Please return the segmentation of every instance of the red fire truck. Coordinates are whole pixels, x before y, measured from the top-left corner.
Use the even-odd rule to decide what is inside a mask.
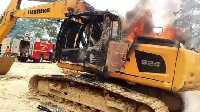
[[[34,41],[34,42],[29,40],[25,40],[13,39],[13,41],[11,49],[12,53],[17,54],[17,57],[18,61],[22,62],[26,62],[29,58],[29,60],[33,60],[33,62],[38,63],[43,61],[44,60],[48,60],[49,58],[49,53],[50,51],[54,53],[55,49],[55,44],[51,42],[45,41],[38,41],[40,42]]]

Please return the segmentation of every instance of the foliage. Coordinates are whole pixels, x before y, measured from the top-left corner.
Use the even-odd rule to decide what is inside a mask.
[[[43,38],[45,34],[46,35],[52,38],[56,38],[57,36],[58,31],[59,27],[60,26],[58,21],[57,20],[43,19],[18,19],[18,21],[17,21],[15,26],[10,32],[7,36],[7,37],[14,38],[19,37],[19,35],[21,35],[30,34],[31,36],[32,37]]]
[[[179,18],[176,22],[175,20],[175,25],[176,25],[181,28],[181,29],[185,35],[185,37],[200,37],[200,1],[198,0],[181,0],[180,10],[174,14],[178,14],[179,16]]]

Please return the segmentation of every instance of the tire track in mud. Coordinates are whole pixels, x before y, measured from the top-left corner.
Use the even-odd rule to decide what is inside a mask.
[[[0,75],[0,112],[37,112],[40,110],[36,107],[39,105],[41,105],[42,104],[33,99],[29,99],[29,92],[28,87],[29,79],[34,75],[38,73],[47,74],[53,73],[62,74],[62,70],[59,68],[57,66],[54,62],[54,64],[42,63],[34,63],[30,62],[24,63],[18,62],[14,62],[13,65],[10,70],[6,75]],[[48,106],[49,109],[51,106],[46,105],[44,106]],[[52,110],[54,110],[58,109],[54,106],[55,109]]]

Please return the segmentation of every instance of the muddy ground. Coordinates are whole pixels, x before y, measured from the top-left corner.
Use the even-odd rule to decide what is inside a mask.
[[[36,74],[62,74],[62,70],[59,68],[57,66],[54,62],[54,64],[44,63],[37,63],[27,62],[29,63],[14,62],[14,63],[9,72],[4,76],[0,76],[0,112],[38,112],[37,106],[41,104],[40,103],[33,99],[30,99],[30,94],[28,94],[28,84],[30,77],[31,77]]]
[[[28,84],[30,77],[31,77],[36,74],[63,74],[61,69],[57,67],[56,63],[52,64],[47,63],[49,62],[38,63],[26,62],[28,63],[15,62],[14,63],[9,72],[4,76],[0,76],[0,112],[41,112],[37,107],[42,104],[33,99],[30,99],[30,95],[28,92]],[[186,101],[187,99],[188,103],[185,106],[185,112],[200,112],[200,92],[194,91],[196,92],[187,92],[183,94]],[[55,111],[60,112],[58,108],[56,106],[55,108],[47,107]],[[42,105],[45,106],[47,105]]]

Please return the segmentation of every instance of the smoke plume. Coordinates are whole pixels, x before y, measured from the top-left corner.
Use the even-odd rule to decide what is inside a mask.
[[[152,13],[153,19],[155,26],[160,27],[164,27],[166,25],[173,24],[174,22],[178,17],[175,16],[174,13],[175,12],[179,10],[180,6],[180,4],[178,0],[139,0],[135,7],[131,10],[126,13],[126,18],[130,24],[132,23],[135,17],[143,11],[146,10],[150,11]]]
[[[129,28],[125,29],[125,33],[130,34],[132,32],[132,37],[134,34],[134,37],[138,35],[136,34],[140,34],[141,36],[141,32],[143,34],[149,34],[153,29],[153,20],[151,10],[149,10],[151,6],[149,1],[145,0],[140,0],[135,6],[134,8],[126,13],[126,19],[130,26]],[[133,31],[134,29],[135,31],[134,33]]]
[[[129,23],[132,23],[137,16],[138,15],[143,12],[145,11],[143,10],[149,10],[150,2],[146,0],[140,0],[133,9],[127,12],[126,14],[126,18]]]
[[[129,29],[125,29],[125,32],[130,35],[127,38],[128,41],[133,42],[135,37],[141,35],[155,37],[167,39],[182,41],[184,40],[180,30],[173,25],[174,21],[176,20],[176,16],[174,14],[175,11],[178,10],[179,5],[179,2],[172,0],[161,0],[163,1],[157,0],[140,0],[133,9],[127,12],[126,14],[126,18],[128,22],[130,25]],[[164,32],[156,32],[152,29],[154,29],[154,27],[159,27],[165,29],[163,30],[159,30],[162,31]]]
[[[183,99],[185,103],[184,110],[183,112],[200,112],[200,91],[186,91],[188,92],[183,92],[182,95]]]

